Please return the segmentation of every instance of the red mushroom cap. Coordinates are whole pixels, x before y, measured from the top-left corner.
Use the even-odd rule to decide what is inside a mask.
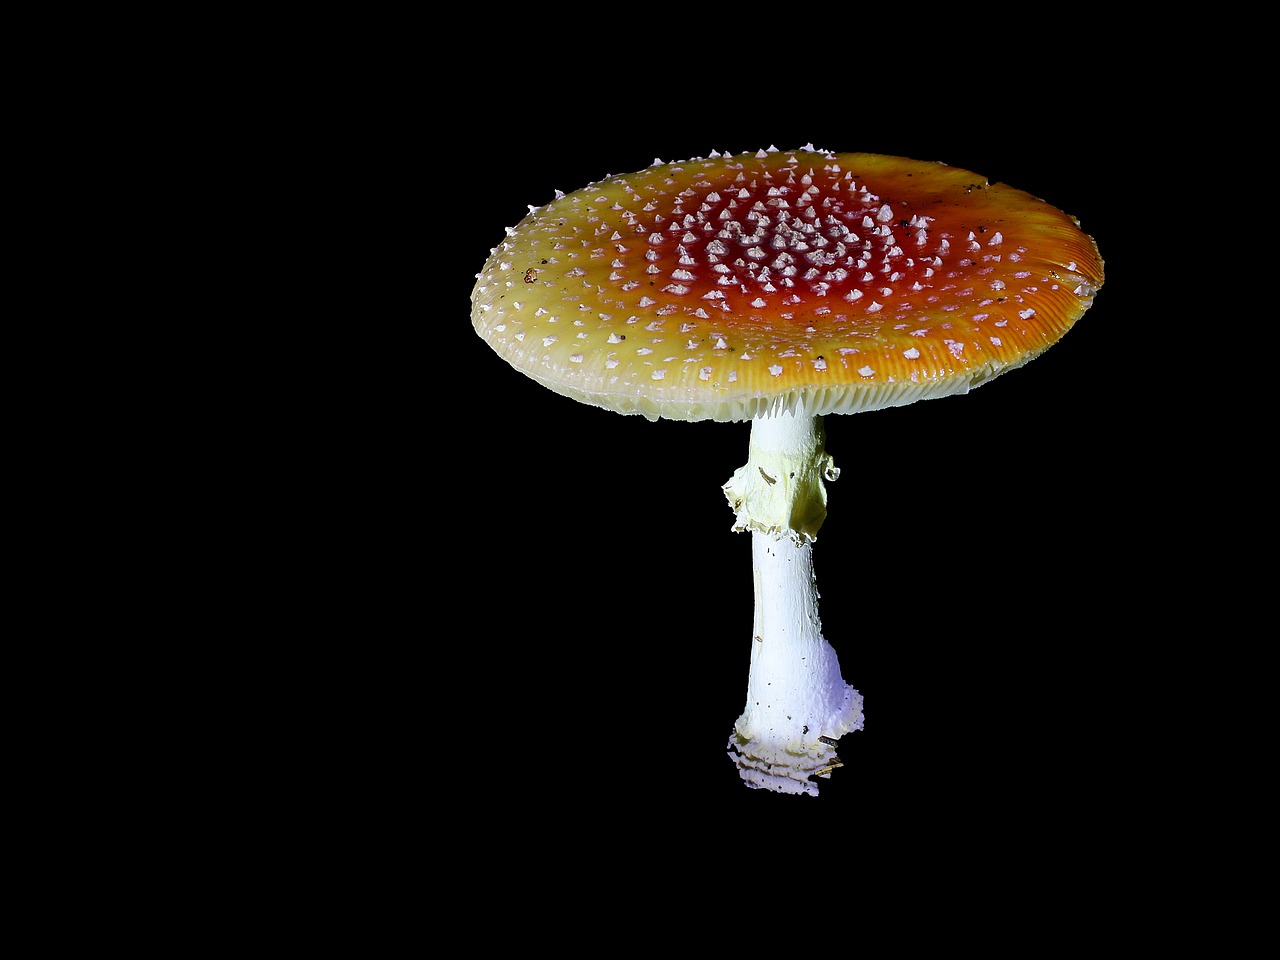
[[[1059,340],[1090,305],[1104,278],[1097,247],[1072,217],[1027,193],[945,164],[875,154],[822,152],[807,149],[693,159],[606,178],[535,209],[507,234],[478,275],[472,296],[474,329],[510,364],[555,391],[617,412],[693,420],[741,420],[785,408],[818,415],[864,411],[965,391],[1031,359]]]

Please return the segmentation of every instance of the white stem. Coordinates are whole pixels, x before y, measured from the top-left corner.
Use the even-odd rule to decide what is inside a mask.
[[[821,418],[781,413],[753,421],[749,460],[724,487],[738,518],[734,528],[751,530],[755,593],[755,614],[746,705],[729,741],[729,751],[747,785],[788,793],[817,794],[813,776],[827,777],[838,764],[833,745],[844,733],[862,728],[862,696],[842,680],[836,652],[822,635],[812,555],[813,541],[825,515],[825,490],[821,481],[838,475],[824,449]]]

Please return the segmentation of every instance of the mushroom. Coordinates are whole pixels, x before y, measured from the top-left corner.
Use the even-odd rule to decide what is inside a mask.
[[[733,529],[751,535],[755,602],[746,704],[728,740],[728,752],[748,787],[816,796],[819,780],[842,765],[834,749],[843,734],[863,729],[863,697],[843,679],[836,652],[821,632],[812,548],[826,514],[826,485],[841,473],[825,449],[824,416],[871,411],[965,392],[1031,360],[1058,341],[1089,307],[1104,278],[1098,248],[1074,218],[1030,194],[949,165],[876,154],[827,152],[809,146],[655,163],[636,173],[608,176],[531,211],[490,254],[471,293],[475,331],[510,365],[559,394],[620,413],[695,421],[750,421],[749,454],[723,488],[734,514]]]

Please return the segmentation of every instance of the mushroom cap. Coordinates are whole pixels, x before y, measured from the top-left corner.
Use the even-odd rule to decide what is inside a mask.
[[[816,415],[859,412],[962,392],[1029,361],[1059,340],[1090,305],[1104,278],[1098,247],[1074,218],[1028,193],[946,164],[868,153],[834,153],[807,148],[698,158],[607,177],[531,211],[490,254],[471,293],[475,331],[512,366],[558,393],[621,413],[689,420],[737,421],[784,410]]]

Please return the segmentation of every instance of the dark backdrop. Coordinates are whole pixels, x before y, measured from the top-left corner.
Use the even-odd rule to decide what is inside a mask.
[[[1135,350],[1134,317],[1126,309],[1126,210],[1113,184],[1127,159],[1080,113],[1030,98],[976,112],[952,97],[880,110],[835,110],[800,96],[758,109],[723,109],[699,124],[668,100],[661,104],[623,89],[588,99],[550,92],[530,80],[480,100],[475,121],[443,159],[470,168],[454,199],[465,214],[450,250],[462,260],[427,322],[447,332],[459,380],[473,398],[455,423],[472,472],[454,493],[470,527],[443,573],[442,601],[466,610],[462,628],[484,636],[467,683],[503,704],[492,713],[493,765],[483,777],[539,795],[598,795],[605,804],[638,800],[680,809],[692,804],[886,812],[910,806],[926,818],[972,805],[1035,812],[1040,799],[1084,790],[1114,758],[1106,733],[1131,720],[1112,662],[1135,506],[1140,491],[1125,488],[1139,401],[1118,380],[1119,355]],[[492,246],[534,206],[608,175],[709,153],[807,145],[838,151],[870,151],[943,161],[1026,190],[1077,217],[1101,247],[1109,277],[1094,306],[1065,339],[1033,363],[969,394],[863,415],[827,418],[828,448],[844,472],[829,488],[829,516],[814,548],[825,634],[839,652],[844,675],[865,697],[866,729],[841,741],[844,763],[816,798],[768,796],[743,787],[723,748],[744,700],[753,604],[749,539],[730,531],[732,516],[719,487],[746,458],[748,425],[646,421],[593,409],[551,393],[507,367],[470,331],[469,288]],[[903,518],[924,509],[933,519],[928,536],[907,535]]]

